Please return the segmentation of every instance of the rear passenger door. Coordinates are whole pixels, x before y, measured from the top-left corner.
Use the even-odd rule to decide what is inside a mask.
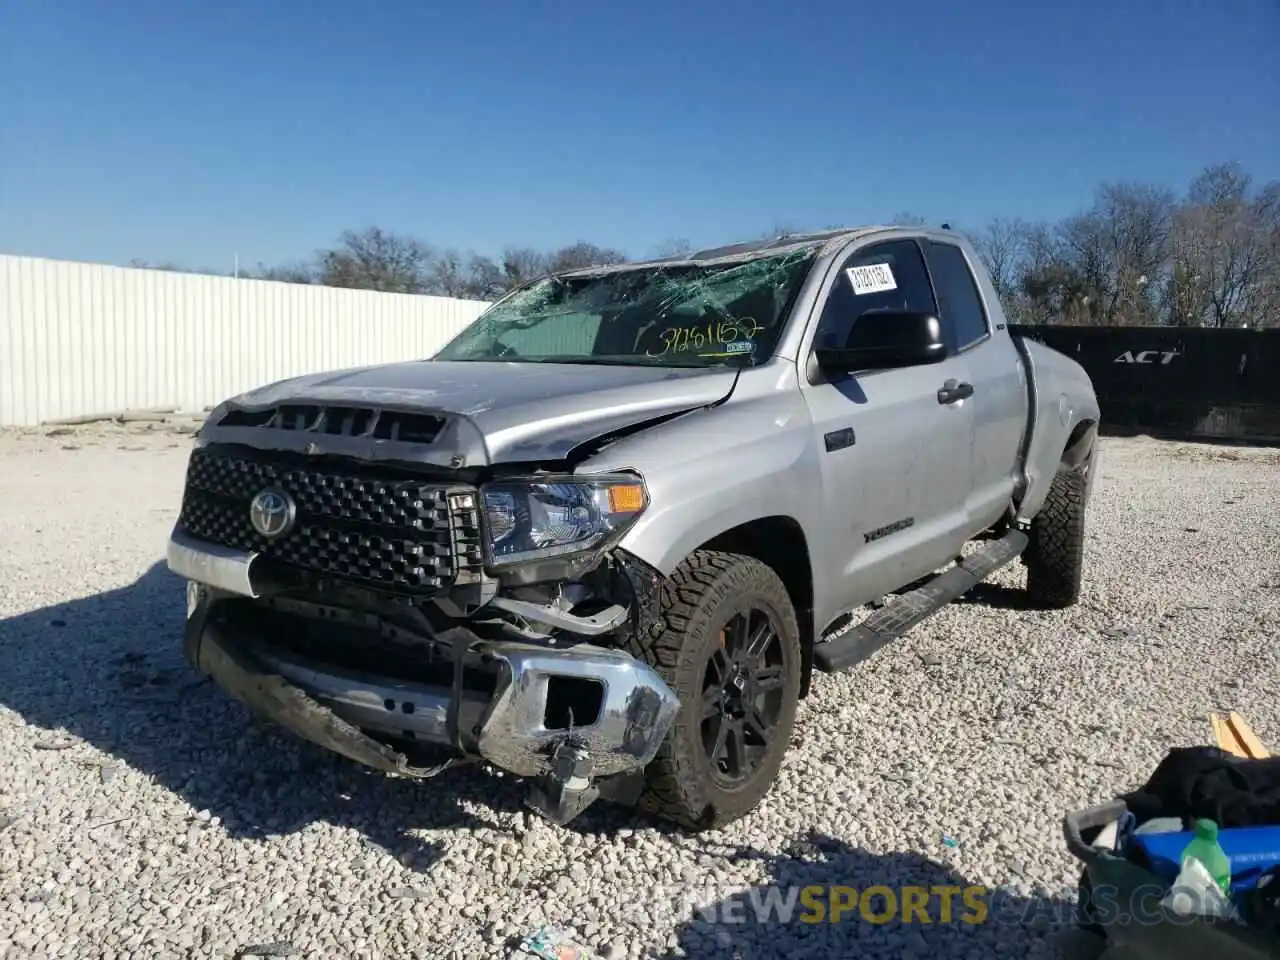
[[[1016,458],[1026,420],[1026,396],[1018,354],[1008,335],[996,336],[993,324],[1004,319],[1001,310],[988,311],[987,302],[995,302],[995,289],[989,289],[983,297],[976,273],[960,245],[928,238],[923,244],[941,315],[955,337],[954,349],[967,365],[974,393],[969,397],[972,453],[967,484],[958,475],[954,482],[967,486],[966,509],[970,531],[976,533],[997,521],[1010,503],[1016,479]]]
[[[963,384],[969,378],[964,358],[951,357],[937,364],[862,372],[836,380],[810,375],[801,384],[814,426],[817,454],[822,465],[824,512],[833,522],[826,528],[823,555],[832,579],[832,600],[844,610],[891,592],[947,563],[963,545],[971,428],[966,402],[940,403],[939,391],[949,379]],[[922,251],[914,239],[896,239],[854,249],[829,279],[811,348],[846,345],[860,317],[870,312],[889,310],[938,313]],[[885,272],[858,270],[883,264]]]

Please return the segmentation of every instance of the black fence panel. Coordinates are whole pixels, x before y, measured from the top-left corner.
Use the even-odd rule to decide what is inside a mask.
[[[1144,327],[1068,327],[1012,325],[1011,332],[1038,341],[1078,361],[1095,383],[1105,431],[1138,431],[1185,438],[1226,439],[1272,443],[1280,441],[1280,329],[1263,331]]]

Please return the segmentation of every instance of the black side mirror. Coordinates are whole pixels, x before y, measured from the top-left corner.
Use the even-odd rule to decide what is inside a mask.
[[[827,373],[847,373],[857,370],[885,369],[937,363],[948,357],[941,322],[934,314],[904,311],[876,311],[862,314],[853,325],[846,346],[838,348],[817,348],[814,352],[819,369]]]

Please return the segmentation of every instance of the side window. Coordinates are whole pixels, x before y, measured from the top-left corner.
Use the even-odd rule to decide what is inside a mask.
[[[942,321],[953,329],[957,348],[963,349],[988,334],[988,323],[983,304],[974,278],[961,249],[953,244],[928,240],[926,245],[930,269],[937,292]]]
[[[913,240],[900,240],[879,244],[857,251],[842,264],[822,311],[814,343],[816,347],[839,348],[848,346],[858,316],[871,311],[902,310],[935,313],[936,308],[927,270],[919,249]]]

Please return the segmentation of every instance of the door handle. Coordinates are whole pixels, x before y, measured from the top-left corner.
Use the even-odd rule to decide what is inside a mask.
[[[971,383],[958,381],[954,379],[948,379],[937,393],[937,399],[940,404],[950,404],[969,397],[973,395],[974,389]]]

